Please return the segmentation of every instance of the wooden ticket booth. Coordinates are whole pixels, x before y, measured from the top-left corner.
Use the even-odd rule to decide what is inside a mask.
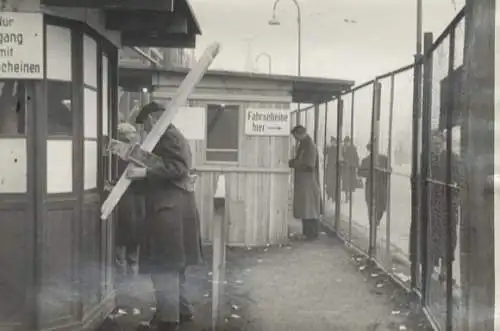
[[[118,50],[124,46],[194,47],[195,37],[200,31],[186,0],[132,0],[122,4],[109,0],[11,0],[2,2],[0,13],[0,278],[0,330],[83,330],[98,325],[114,307],[113,261],[113,218],[100,222],[100,206],[104,198],[104,182],[117,176],[114,160],[105,157],[104,147],[109,137],[115,137],[117,122]]]
[[[351,86],[352,82],[343,80],[271,75],[209,70],[190,96],[187,106],[180,110],[174,122],[191,142],[194,157],[193,164],[199,175],[196,190],[196,197],[202,221],[203,240],[210,242],[212,238],[212,222],[214,218],[214,198],[219,177],[224,175],[225,213],[227,220],[227,245],[232,246],[261,246],[279,244],[288,240],[288,222],[292,218],[291,209],[290,171],[288,165],[290,154],[290,108],[292,102],[312,103],[329,95],[329,99]],[[152,99],[164,104],[169,100],[186,75],[186,70],[180,69],[161,70],[120,67],[120,84],[132,87],[133,82],[150,80],[152,88]]]

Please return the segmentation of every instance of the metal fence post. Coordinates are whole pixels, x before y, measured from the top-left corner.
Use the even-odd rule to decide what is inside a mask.
[[[453,124],[454,98],[455,88],[454,79],[457,79],[453,74],[454,70],[455,48],[455,38],[456,24],[450,32],[448,68],[449,86],[448,92],[445,98],[447,98],[449,107],[446,110],[445,116],[447,133],[446,138],[446,167],[447,171],[446,176],[446,210],[447,208],[446,233],[446,271],[446,330],[452,331],[453,325],[453,313],[454,309],[453,304],[453,261],[454,249],[452,239],[453,234],[452,231],[456,231],[452,225],[452,211],[453,207],[452,198],[453,193],[452,182],[452,175],[453,167],[458,166],[452,164],[452,128]]]
[[[424,33],[424,46],[425,54],[423,58],[424,64],[422,98],[422,117],[421,168],[420,177],[421,197],[420,212],[422,237],[421,237],[422,273],[422,295],[423,305],[427,305],[428,293],[428,287],[430,280],[429,256],[427,247],[429,239],[429,197],[428,198],[429,184],[428,179],[430,168],[430,130],[431,118],[432,96],[432,82],[433,60],[433,54],[429,52],[433,43],[433,33]]]
[[[340,147],[341,146],[340,142],[342,138],[343,111],[343,102],[341,98],[337,98],[337,149],[336,154],[337,152],[337,159],[336,183],[335,190],[336,188],[335,217],[335,232],[339,235],[339,231],[341,208],[341,179],[340,172],[341,174],[340,152],[341,154]]]
[[[324,211],[323,209],[323,214],[325,217],[325,211],[327,199],[326,196],[326,181],[327,175],[326,170],[327,172],[327,159],[326,150],[328,133],[327,132],[328,124],[327,126],[328,120],[328,102],[323,103],[325,107],[324,109],[325,113],[324,120],[324,134],[323,155],[323,179],[322,192],[323,196],[322,197]]]
[[[420,261],[422,257],[419,253],[419,235],[423,235],[419,226],[419,211],[421,183],[420,179],[419,162],[420,157],[419,144],[420,121],[422,109],[422,55],[418,52],[415,57],[414,74],[412,128],[412,161],[411,184],[411,199],[412,205],[411,212],[410,235],[410,247],[409,247],[411,267],[411,289],[414,290],[418,287],[417,283],[419,266]]]
[[[375,186],[376,182],[374,177],[375,173],[375,167],[377,163],[378,155],[379,126],[380,118],[381,96],[381,83],[376,79],[373,84],[372,113],[372,127],[370,144],[371,142],[371,156],[369,174],[369,178],[370,190],[369,195],[370,199],[369,208],[369,245],[368,254],[370,258],[374,258],[376,253],[377,227],[375,219]]]
[[[386,267],[389,272],[393,271],[392,270],[392,264],[391,241],[391,194],[392,190],[391,186],[392,172],[392,142],[393,122],[394,100],[395,79],[395,75],[393,73],[390,79],[390,92],[389,113],[389,117],[388,150],[387,154],[388,160],[388,169],[385,170],[389,172],[388,174],[387,189],[387,200],[386,223],[386,260],[389,261]]]
[[[353,91],[351,97],[351,115],[350,128],[351,140],[354,141],[354,132],[355,110],[355,91]],[[352,211],[353,207],[352,192],[350,192],[349,201],[349,207],[348,224],[349,228],[348,233],[349,241],[353,240],[352,239]]]

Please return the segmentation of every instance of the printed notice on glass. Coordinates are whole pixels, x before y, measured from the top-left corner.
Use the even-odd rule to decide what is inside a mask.
[[[245,135],[262,136],[288,136],[290,131],[290,110],[286,109],[269,109],[247,108],[245,122]]]
[[[41,13],[0,12],[0,79],[43,79],[44,74],[43,69],[43,61],[44,57],[43,46],[43,17]]]

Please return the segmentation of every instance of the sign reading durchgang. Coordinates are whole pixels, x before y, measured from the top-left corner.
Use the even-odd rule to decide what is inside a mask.
[[[43,15],[40,13],[26,13],[0,12],[0,79],[43,79],[43,61],[44,57],[43,46]]]
[[[263,109],[249,108],[246,110],[245,125],[245,135],[272,136],[286,136],[289,134],[290,126],[290,114],[288,109]]]

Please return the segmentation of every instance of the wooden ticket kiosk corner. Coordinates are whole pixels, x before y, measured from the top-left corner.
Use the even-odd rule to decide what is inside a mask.
[[[227,221],[223,241],[231,247],[276,245],[288,241],[288,222],[292,216],[289,209],[291,200],[289,160],[290,142],[290,108],[292,103],[320,104],[352,86],[353,82],[345,80],[209,70],[197,85],[184,108],[177,113],[174,123],[190,141],[193,154],[193,164],[199,176],[196,185],[196,198],[201,219],[203,241],[210,244],[221,230],[215,226],[219,211],[214,205],[214,198],[220,178],[224,177],[225,197],[223,210]],[[120,69],[120,84],[132,91],[139,91],[144,86],[152,86],[151,98],[160,103],[168,102],[187,74],[186,69],[171,69],[139,68],[123,65]]]
[[[116,1],[64,0],[11,0],[4,3],[0,12],[0,216],[0,330],[85,330],[97,326],[115,306],[113,276],[113,217],[100,222],[100,207],[104,197],[104,180],[117,178],[115,160],[106,157],[103,148],[109,138],[115,137],[118,118],[118,52],[120,48],[136,46],[161,47],[194,47],[195,37],[201,31],[186,0],[127,1],[125,5],[116,5]]]

